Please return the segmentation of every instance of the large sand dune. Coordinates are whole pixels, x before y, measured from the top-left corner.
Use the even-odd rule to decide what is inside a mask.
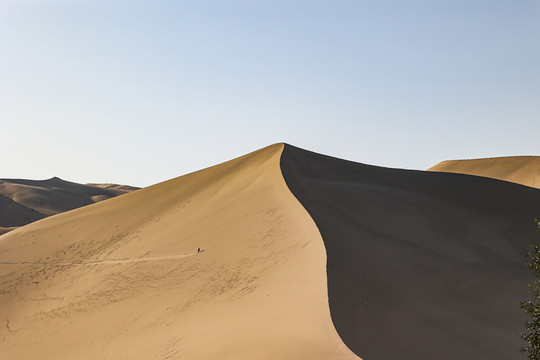
[[[501,157],[465,160],[454,160],[444,161],[428,169],[428,171],[451,172],[487,177],[513,182],[531,187],[540,188],[540,156],[510,156],[508,157]]]
[[[92,184],[93,186],[78,184],[55,177],[47,180],[5,179],[0,179],[0,235],[16,228],[44,218],[53,215],[114,197],[138,189],[133,187],[110,184]]]
[[[540,215],[540,190],[491,179],[457,174],[399,170],[370,166],[337,159],[286,146],[281,161],[282,169],[288,185],[314,219],[322,235],[327,250],[329,299],[333,322],[346,345],[365,360],[457,360],[503,360],[524,358],[519,352],[523,318],[517,302],[527,299],[527,284],[534,279],[526,268],[524,254],[530,244],[539,242],[532,219]]]
[[[356,359],[344,345],[333,327],[328,306],[324,245],[317,228],[308,214],[287,188],[280,171],[279,162],[283,146],[278,144],[232,161],[103,202],[88,206],[31,224],[0,237],[0,354],[7,359]]]
[[[533,279],[524,265],[527,246],[538,239],[532,221],[540,211],[540,190],[491,179],[457,174],[387,169],[331,158],[280,143],[225,163],[122,196],[41,220],[0,236],[0,354],[7,359],[327,359],[399,360],[497,360],[518,359],[523,317],[517,303],[527,297],[527,283]]]

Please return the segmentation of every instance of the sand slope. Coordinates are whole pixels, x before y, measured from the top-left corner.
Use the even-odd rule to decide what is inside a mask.
[[[127,193],[129,189],[102,188],[69,182],[56,177],[46,180],[0,179],[0,235],[15,228],[44,218],[53,215],[104,200]]]
[[[365,360],[487,360],[502,360],[526,358],[518,352],[523,343],[519,338],[524,318],[518,306],[518,301],[527,299],[527,284],[534,279],[526,268],[524,254],[529,244],[539,242],[532,219],[540,215],[540,190],[491,179],[458,174],[399,170],[364,165],[313,153],[286,145],[280,163],[288,186],[312,216],[322,235],[327,250],[329,299],[332,318],[338,332],[346,345]]]
[[[500,157],[479,159],[443,161],[427,170],[430,171],[449,172],[466,174],[493,178],[516,183],[536,188],[540,188],[540,157],[536,156],[512,156],[508,157]]]
[[[0,355],[8,359],[325,359],[405,360],[499,360],[518,359],[523,317],[517,303],[527,297],[527,284],[533,280],[525,266],[524,252],[529,244],[539,241],[532,219],[540,214],[540,190],[487,178],[449,173],[399,170],[369,166],[325,156],[278,143],[229,162],[118,197],[38,221],[0,236]],[[0,197],[0,205],[20,206],[8,197]]]
[[[287,188],[279,167],[283,145],[277,144],[229,162],[112,199],[51,217],[0,236],[0,354],[7,359],[333,359],[356,359],[339,338],[332,323],[328,305],[324,244],[316,227],[309,215]],[[197,255],[198,246],[204,251]]]
[[[123,185],[110,183],[88,183],[84,185],[91,186],[109,189],[113,190],[117,190],[121,192],[125,193],[137,190],[141,189],[140,188],[127,185]]]

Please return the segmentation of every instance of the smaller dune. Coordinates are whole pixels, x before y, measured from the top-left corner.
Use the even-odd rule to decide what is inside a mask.
[[[0,226],[0,235],[1,235],[17,228],[18,227],[4,227]]]
[[[429,171],[459,173],[492,178],[512,182],[531,187],[540,188],[540,156],[509,156],[507,157],[500,157],[464,160],[452,160],[444,161],[428,169]]]
[[[122,185],[110,183],[88,183],[84,185],[90,186],[108,189],[121,191],[125,193],[141,189],[139,187],[135,187],[127,185]]]
[[[96,184],[92,186],[80,184],[63,180],[57,177],[45,180],[9,179],[0,179],[0,235],[38,220],[67,211],[125,194],[137,188],[122,185],[110,184]]]

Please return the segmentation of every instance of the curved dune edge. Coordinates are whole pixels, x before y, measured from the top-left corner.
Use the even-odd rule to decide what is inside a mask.
[[[527,284],[535,280],[527,269],[524,254],[529,245],[539,240],[532,221],[540,212],[540,190],[485,178],[443,173],[391,169],[360,164],[306,151],[286,144],[281,159],[281,168],[288,186],[314,220],[322,236],[327,251],[327,270],[330,311],[336,330],[346,345],[356,354],[367,360],[426,360],[431,359],[504,360],[516,358],[523,343],[519,336],[523,328],[524,317],[517,303],[527,298]]]
[[[516,183],[531,187],[540,188],[540,157],[536,156],[510,156],[506,157],[501,157],[463,160],[453,160],[443,161],[427,170],[431,171],[459,173],[492,178]]]
[[[17,228],[18,227],[8,227],[0,226],[0,235],[2,235]]]
[[[234,160],[119,197],[42,220],[10,232],[0,239],[0,354],[9,359],[235,359],[358,359],[343,343],[337,334],[330,317],[326,273],[326,253],[319,231],[306,211],[289,190],[281,174],[280,163],[283,144],[277,144]]]

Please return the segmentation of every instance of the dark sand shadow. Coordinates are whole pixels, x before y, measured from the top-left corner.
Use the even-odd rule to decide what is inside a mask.
[[[325,156],[286,145],[281,160],[282,172],[289,188],[310,214],[321,232],[327,252],[327,270],[330,311],[336,329],[347,346],[358,355],[367,360],[487,360],[505,360],[519,358],[524,317],[517,303],[527,298],[527,284],[534,279],[526,268],[524,254],[529,244],[539,241],[532,220],[540,215],[540,190],[502,181],[466,175],[392,169],[365,165]]]

